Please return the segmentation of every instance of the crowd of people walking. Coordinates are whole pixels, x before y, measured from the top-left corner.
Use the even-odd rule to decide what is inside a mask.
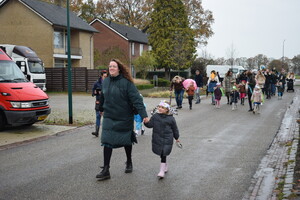
[[[294,91],[293,87],[295,79],[295,76],[293,72],[286,74],[284,69],[279,72],[275,70],[263,69],[256,71],[246,70],[236,76],[231,70],[226,73],[224,78],[220,77],[219,73],[214,70],[212,70],[208,77],[207,83],[204,83],[204,79],[199,70],[196,70],[194,79],[196,84],[188,88],[183,87],[185,79],[179,76],[176,76],[172,79],[170,91],[174,90],[177,107],[177,109],[181,109],[185,90],[186,91],[190,109],[192,109],[192,100],[195,93],[196,100],[195,104],[199,104],[201,102],[200,93],[201,89],[206,91],[206,98],[211,93],[211,104],[217,108],[221,108],[221,100],[222,96],[227,97],[227,104],[232,106],[232,110],[237,110],[237,104],[245,105],[245,100],[248,99],[249,108],[249,112],[259,113],[259,106],[263,103],[265,99],[270,99],[275,96],[278,96],[278,99],[282,99],[284,91]]]
[[[127,67],[117,59],[112,59],[109,64],[108,71],[102,71],[99,78],[93,87],[92,96],[96,96],[95,100],[96,122],[94,136],[98,137],[101,123],[100,122],[102,116],[101,146],[103,146],[103,165],[102,170],[95,176],[99,180],[105,180],[110,179],[110,162],[113,150],[119,148],[124,147],[126,158],[124,173],[130,173],[133,171],[132,150],[133,143],[137,143],[136,136],[142,135],[144,131],[143,124],[149,128],[153,128],[152,137],[152,149],[153,153],[159,156],[161,160],[159,172],[157,176],[162,179],[168,170],[167,159],[171,152],[174,139],[178,147],[182,147],[179,141],[179,131],[173,114],[177,113],[166,100],[160,102],[152,113],[152,117],[149,119],[146,111],[146,106],[143,102],[143,97],[134,85],[133,80]],[[287,83],[287,91],[293,90],[293,84],[295,77],[293,73],[286,74],[283,69],[279,74],[274,70],[265,69],[267,70],[260,70],[256,73],[249,71],[245,71],[236,77],[230,69],[223,78],[213,69],[209,75],[207,83],[204,83],[204,79],[199,70],[196,70],[194,79],[185,79],[179,76],[175,76],[171,81],[170,92],[175,94],[176,105],[176,109],[182,109],[184,94],[186,91],[188,101],[189,109],[192,110],[194,95],[196,100],[195,104],[201,104],[200,92],[205,90],[207,98],[211,93],[211,104],[220,110],[221,106],[221,100],[223,96],[227,98],[227,104],[232,106],[232,110],[236,110],[239,100],[243,106],[247,97],[249,105],[249,111],[256,113],[260,113],[260,107],[264,101],[264,97],[270,99],[277,94],[279,99],[281,99],[285,90],[285,84]],[[136,129],[134,132],[134,120],[136,124]]]

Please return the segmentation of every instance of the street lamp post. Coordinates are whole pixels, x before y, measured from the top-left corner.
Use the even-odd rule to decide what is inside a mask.
[[[72,97],[72,74],[71,57],[71,50],[70,45],[71,47],[70,40],[70,33],[71,35],[70,29],[70,25],[69,4],[69,0],[67,0],[67,44],[68,62],[68,95],[69,113],[69,124],[73,124],[73,120]]]
[[[283,48],[282,52],[283,50],[282,59],[282,70],[284,67],[284,46],[285,40],[283,40]]]

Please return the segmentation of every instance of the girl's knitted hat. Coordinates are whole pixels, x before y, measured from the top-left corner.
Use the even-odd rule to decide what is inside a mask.
[[[159,106],[169,109],[167,110],[170,110],[170,105],[168,103],[167,104],[165,100],[163,100],[159,103],[158,107]]]

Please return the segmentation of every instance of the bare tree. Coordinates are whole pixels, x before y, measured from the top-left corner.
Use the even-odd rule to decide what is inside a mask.
[[[247,69],[250,70],[257,68],[256,67],[255,59],[252,57],[248,58],[246,61],[247,65]]]
[[[228,59],[227,60],[227,64],[231,65],[232,67],[235,63],[234,64],[235,58],[237,54],[237,51],[234,46],[232,42],[231,46],[227,51],[227,55]]]
[[[236,66],[237,65],[246,67],[247,65],[247,58],[245,57],[239,57],[241,58],[236,58],[235,61]]]

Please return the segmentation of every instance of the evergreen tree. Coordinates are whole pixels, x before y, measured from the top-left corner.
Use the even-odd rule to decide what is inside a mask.
[[[153,53],[157,61],[159,68],[164,68],[166,78],[170,78],[170,69],[185,69],[190,68],[195,58],[196,47],[196,43],[194,39],[194,35],[193,31],[189,26],[188,18],[185,9],[185,7],[181,0],[171,0],[167,1],[163,0],[157,0],[154,4],[154,9],[151,15],[151,22],[148,30],[149,36],[149,42],[152,47]]]

